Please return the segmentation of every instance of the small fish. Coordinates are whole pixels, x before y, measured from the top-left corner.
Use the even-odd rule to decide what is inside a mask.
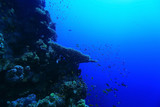
[[[123,71],[126,71],[126,68],[123,68]]]
[[[116,91],[118,91],[118,89],[116,88],[113,89]]]
[[[116,93],[114,96],[115,97],[117,97]]]
[[[87,51],[86,47],[84,50],[85,51]]]
[[[79,82],[80,86],[82,86],[82,84],[83,83]]]
[[[108,92],[114,91],[110,88],[105,90],[107,91]]]
[[[109,84],[107,83],[106,84],[109,88]]]
[[[68,29],[68,31],[72,31],[72,29]]]
[[[93,79],[93,77],[90,78]]]
[[[120,104],[120,100],[119,102],[116,103],[119,104]]]
[[[102,65],[98,64],[96,65],[100,66]]]
[[[95,88],[96,86],[97,85],[92,85],[90,86]]]
[[[93,104],[89,104],[89,106],[95,106]]]
[[[121,83],[122,86],[126,87],[128,86],[124,83]]]
[[[111,68],[110,64],[108,67],[109,68]]]
[[[108,91],[107,93],[104,89],[103,92],[104,93],[108,95]]]

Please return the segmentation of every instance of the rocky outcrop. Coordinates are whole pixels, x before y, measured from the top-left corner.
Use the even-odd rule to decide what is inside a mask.
[[[44,8],[45,4],[44,0],[0,0],[0,57],[0,94],[1,98],[0,101],[0,105],[14,107],[43,107],[48,106],[55,107],[86,107],[84,100],[86,96],[86,85],[80,76],[81,72],[79,68],[79,63],[94,62],[89,56],[85,55],[80,52],[73,49],[64,47],[56,43],[55,44],[57,37],[56,33],[55,24],[51,21],[49,13]]]

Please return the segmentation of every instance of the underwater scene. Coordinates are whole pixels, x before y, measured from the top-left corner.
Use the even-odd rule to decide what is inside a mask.
[[[0,0],[0,107],[160,107],[160,25],[160,0]]]

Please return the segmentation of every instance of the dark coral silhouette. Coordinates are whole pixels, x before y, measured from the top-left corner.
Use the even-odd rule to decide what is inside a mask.
[[[0,101],[0,105],[14,107],[35,107],[40,106],[45,107],[49,106],[58,107],[72,107],[76,106],[81,107],[86,107],[84,100],[86,96],[86,85],[80,77],[81,71],[82,70],[78,69],[80,63],[89,62],[95,62],[88,56],[84,55],[80,52],[77,51],[70,48],[66,48],[56,43],[55,44],[57,37],[56,33],[55,24],[51,21],[49,13],[44,8],[45,4],[45,0],[0,0],[0,63],[0,94],[1,98]]]

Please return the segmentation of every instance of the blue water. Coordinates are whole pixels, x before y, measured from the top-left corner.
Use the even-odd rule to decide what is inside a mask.
[[[80,67],[82,70],[82,77],[88,85],[88,95],[86,99],[87,103],[88,104],[96,106],[96,103],[100,107],[113,107],[114,104],[117,107],[160,107],[160,63],[160,0],[53,0],[47,0],[46,9],[50,12],[52,19],[56,24],[57,28],[58,40],[57,42],[67,47],[71,47],[91,56],[94,59],[98,60],[98,63],[81,64]],[[118,89],[118,91],[112,91],[107,94],[103,92],[107,87],[106,82],[110,87]],[[124,83],[128,86],[116,85],[118,84]]]

